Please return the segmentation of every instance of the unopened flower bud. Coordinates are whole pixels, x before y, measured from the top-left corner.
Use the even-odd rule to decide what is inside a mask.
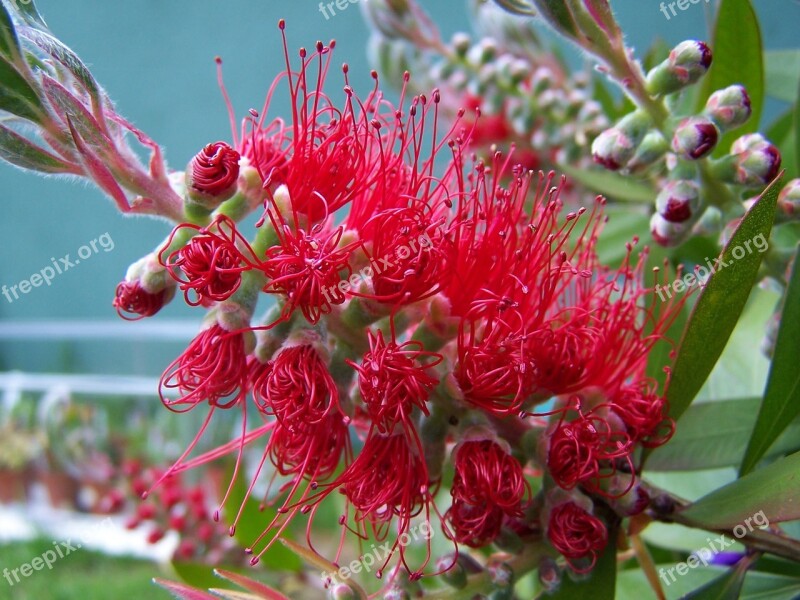
[[[539,576],[539,580],[545,590],[549,591],[553,591],[559,587],[561,580],[561,572],[555,560],[549,556],[545,556],[540,560],[538,572]]]
[[[374,28],[389,39],[405,38],[413,33],[415,26],[409,0],[372,0],[362,3],[362,12]]]
[[[490,38],[483,38],[468,51],[468,60],[472,63],[478,65],[487,65],[493,62],[497,56],[498,49],[496,41]]]
[[[635,154],[636,150],[632,140],[622,131],[616,128],[611,128],[602,132],[594,141],[592,145],[592,154],[594,162],[601,165],[607,169],[615,171],[620,169],[632,159]]]
[[[532,91],[535,96],[550,88],[553,84],[554,80],[554,74],[551,69],[544,67],[539,67],[534,72],[531,81]]]
[[[471,47],[471,41],[470,36],[462,32],[458,32],[451,38],[451,45],[453,49],[458,56],[464,58]]]
[[[664,156],[669,149],[669,145],[660,132],[654,130],[647,133],[632,159],[627,165],[627,169],[632,172],[642,171],[654,164]]]
[[[781,164],[781,154],[773,144],[767,143],[745,151],[738,155],[736,178],[737,183],[747,186],[758,186],[765,185],[772,181],[779,173]]]
[[[800,216],[800,177],[790,181],[781,191],[778,198],[778,208],[787,216],[796,217]]]
[[[660,245],[666,247],[671,247],[679,245],[685,238],[690,228],[686,223],[677,223],[668,221],[659,213],[654,213],[650,222],[650,229],[653,240]]]
[[[238,183],[240,154],[234,149],[224,142],[217,142],[208,145],[195,156],[188,165],[186,172],[186,184],[188,193],[191,200],[209,210],[213,210],[222,202],[233,196],[236,191]]]
[[[681,43],[672,50],[667,60],[654,68],[647,74],[646,87],[648,92],[654,95],[666,95],[680,90],[697,82],[708,70],[712,61],[711,51],[705,43],[694,40],[689,40]]]
[[[744,87],[740,85],[733,85],[713,93],[709,98],[706,104],[705,112],[718,126],[723,131],[733,129],[742,125],[750,118],[752,112],[750,99]]]
[[[114,299],[112,304],[122,318],[129,320],[136,320],[156,314],[165,305],[171,301],[175,294],[176,284],[160,264],[153,253],[134,263],[128,268],[125,279],[117,286]]]
[[[623,118],[613,127],[601,133],[594,141],[592,145],[592,152],[594,161],[610,170],[618,170],[623,167],[632,159],[643,140],[650,126],[650,119],[643,111],[634,111]]]
[[[714,149],[719,138],[719,131],[714,123],[705,117],[689,117],[679,124],[672,141],[672,148],[675,153],[688,160],[697,160],[706,156]]]
[[[697,184],[688,180],[669,181],[656,198],[656,208],[659,214],[667,221],[674,223],[680,223],[690,220],[699,207],[699,188]]]

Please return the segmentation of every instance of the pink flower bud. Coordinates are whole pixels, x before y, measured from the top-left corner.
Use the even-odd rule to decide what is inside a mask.
[[[679,223],[667,221],[659,212],[653,214],[650,224],[650,228],[651,234],[655,242],[664,247],[671,247],[679,245],[683,240],[688,232],[689,228],[686,223]]]
[[[690,117],[682,121],[677,128],[672,141],[672,147],[675,152],[687,160],[697,160],[709,154],[716,146],[719,136],[719,131],[713,122],[703,117]]]
[[[786,215],[795,217],[800,216],[800,177],[790,181],[781,191],[778,198],[778,207]]]
[[[753,134],[739,139],[732,145],[732,153],[737,154],[736,162],[736,183],[747,186],[758,186],[765,185],[772,181],[779,173],[781,164],[781,155],[777,148],[757,134]],[[734,152],[734,149],[741,149],[739,153]]]
[[[156,293],[149,292],[137,281],[124,281],[117,285],[115,296],[112,305],[123,319],[130,320],[136,320],[156,314],[174,295],[174,287],[167,287]]]
[[[740,85],[733,85],[715,92],[707,100],[705,112],[722,130],[732,129],[743,125],[749,118],[752,112],[750,99],[744,87]]]
[[[601,165],[607,169],[614,171],[618,170],[624,166],[634,155],[636,151],[636,147],[630,137],[623,131],[617,128],[611,128],[602,132],[594,141],[592,145],[592,154],[594,162]]]
[[[693,181],[685,180],[669,181],[656,198],[656,208],[659,214],[667,221],[674,223],[680,223],[689,220],[697,210],[699,206],[699,187]]]

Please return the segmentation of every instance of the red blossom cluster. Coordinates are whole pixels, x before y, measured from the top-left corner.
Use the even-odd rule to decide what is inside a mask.
[[[478,548],[494,542],[505,528],[524,536],[543,532],[571,564],[587,557],[590,568],[608,538],[604,520],[591,514],[592,503],[627,495],[635,484],[634,451],[666,442],[673,430],[664,399],[644,373],[650,348],[662,338],[681,303],[656,303],[645,281],[646,250],[634,258],[632,242],[620,268],[611,269],[599,263],[596,246],[604,221],[602,198],[587,209],[567,210],[560,197],[565,179],[524,169],[511,153],[496,152],[485,162],[469,152],[476,121],[458,118],[442,135],[439,92],[407,98],[405,88],[396,106],[383,97],[378,82],[364,99],[351,88],[346,65],[340,103],[325,92],[333,46],[318,43],[314,52],[300,51],[300,67],[295,71],[286,51],[287,69],[274,83],[262,112],[251,112],[232,144],[207,145],[191,163],[187,180],[208,209],[208,197],[223,197],[203,222],[179,224],[160,253],[161,264],[191,304],[210,308],[206,327],[162,376],[162,401],[174,411],[204,407],[208,415],[196,440],[163,478],[231,452],[238,452],[237,473],[247,445],[262,444],[263,450],[247,495],[266,484],[266,498],[278,511],[253,546],[254,562],[299,514],[308,520],[307,539],[312,548],[312,523],[325,499],[345,497],[338,562],[348,530],[361,539],[388,541],[391,548],[379,576],[395,554],[412,579],[421,577],[431,559],[430,540],[422,563],[412,564],[400,540],[416,520],[440,519],[446,536],[455,543]],[[234,173],[241,192],[257,174],[264,210],[252,242],[239,232],[230,194]],[[187,461],[217,409],[242,411],[242,436],[217,449]],[[135,280],[125,283],[116,304],[123,310],[149,316],[162,295],[136,287]],[[442,516],[434,501],[449,454],[453,461],[452,504]],[[284,82],[290,93],[292,119],[267,121],[271,100]],[[545,502],[533,502],[529,478],[547,471]],[[267,294],[278,300],[262,320],[253,318],[257,300]],[[524,454],[520,438],[539,431],[537,450]],[[262,422],[248,430],[248,407],[255,407]]]

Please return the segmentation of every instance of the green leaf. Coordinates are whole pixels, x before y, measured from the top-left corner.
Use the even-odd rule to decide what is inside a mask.
[[[794,116],[794,141],[795,171],[796,175],[800,177],[800,91],[798,91],[798,99],[795,105]]]
[[[288,600],[287,597],[259,581],[247,577],[241,574],[219,569],[214,570],[216,575],[236,584],[246,590],[268,600]]]
[[[746,569],[734,568],[727,573],[695,590],[684,596],[682,600],[738,600],[744,583],[745,576],[747,573]]]
[[[795,260],[792,274],[786,294],[782,317],[763,401],[740,468],[740,475],[744,475],[752,470],[777,438],[800,413],[800,371],[797,366],[800,361],[800,294],[800,261]]]
[[[766,93],[771,97],[792,103],[798,102],[798,89],[800,85],[800,49],[785,49],[783,50],[767,50],[764,55]]]
[[[757,251],[745,252],[746,243],[752,248],[752,240],[762,235],[768,240],[774,218],[781,175],[765,191],[744,217],[723,251],[715,272],[709,279],[701,292],[679,346],[666,396],[670,406],[670,416],[677,421],[689,406],[708,377],[721,354],[744,308],[756,280],[763,255]],[[745,256],[734,258],[733,251],[743,251]]]
[[[674,435],[668,443],[654,450],[648,459],[647,466],[648,471],[681,471],[700,470],[735,466],[741,463],[744,452],[742,440],[750,434],[761,399],[749,398],[696,403],[692,404],[682,417]],[[771,447],[766,456],[772,456],[800,450],[800,421],[794,421]],[[714,427],[709,429],[709,423],[713,423]]]
[[[0,56],[0,109],[37,123],[42,121],[44,114],[44,109],[36,91],[23,76],[19,73],[15,67],[4,58]]]
[[[219,586],[221,580],[214,574],[214,567],[201,563],[172,560],[170,564],[182,581],[191,586],[203,589]]]
[[[715,91],[738,83],[745,87],[751,100],[752,116],[744,126],[726,134],[719,143],[715,152],[716,157],[726,154],[733,140],[743,134],[758,131],[764,99],[764,73],[761,34],[756,13],[750,0],[720,0],[712,46],[713,54],[713,61],[710,69],[704,79],[696,107],[698,112],[702,110],[708,97]]]
[[[28,25],[35,28],[43,30],[47,30],[48,28],[44,20],[41,16],[36,7],[34,0],[9,0],[13,11]]]
[[[608,544],[592,570],[589,574],[578,581],[573,580],[565,570],[559,587],[552,594],[544,593],[539,596],[539,600],[614,600],[617,570],[616,551],[616,528],[608,532]]]
[[[680,513],[683,521],[700,525],[705,529],[730,529],[762,511],[771,524],[800,518],[800,451],[780,459],[768,466],[751,473],[701,498]]]
[[[532,5],[524,0],[495,0],[498,5],[505,10],[513,14],[524,16],[534,16],[536,13]]]
[[[94,106],[101,106],[100,87],[86,66],[72,50],[47,32],[32,29],[22,32],[23,38],[34,44],[64,66],[76,78],[91,97]]]
[[[543,18],[559,33],[576,40],[581,36],[578,26],[565,0],[533,0],[536,7],[539,12],[539,16]],[[505,3],[516,3],[518,0],[501,0]]]
[[[0,54],[12,60],[20,54],[20,48],[18,39],[16,33],[16,29],[9,13],[4,5],[0,3]]]
[[[64,173],[81,174],[80,166],[65,162],[59,157],[46,151],[7,127],[0,125],[0,158],[18,167],[35,171],[54,174]]]
[[[648,185],[629,177],[625,177],[616,173],[604,170],[589,170],[573,167],[569,165],[559,165],[558,169],[572,179],[580,183],[592,191],[606,196],[610,200],[615,201],[652,202],[658,193]]]

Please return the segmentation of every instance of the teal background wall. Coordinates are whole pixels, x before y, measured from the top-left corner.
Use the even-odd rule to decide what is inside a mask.
[[[240,116],[250,107],[261,108],[267,87],[284,63],[276,21],[282,17],[287,20],[290,47],[312,46],[317,39],[337,39],[337,63],[348,62],[356,89],[369,89],[368,61],[365,52],[367,31],[356,3],[327,21],[314,0],[140,0],[122,3],[105,0],[37,0],[39,8],[52,30],[81,56],[118,105],[118,110],[165,147],[168,161],[175,168],[181,168],[204,143],[231,137],[227,116],[216,82],[214,56],[223,56],[227,86]],[[158,244],[168,232],[168,224],[152,220],[123,218],[100,192],[84,184],[40,177],[17,171],[3,164],[0,168],[0,284],[13,285],[50,263],[50,257],[61,257],[107,232],[116,243],[112,252],[101,252],[55,279],[50,287],[39,287],[12,303],[0,296],[0,325],[47,319],[113,320],[117,317],[111,306],[114,289],[130,263]],[[72,344],[57,340],[0,339],[0,369],[157,375],[184,344],[176,342],[116,341],[88,341]],[[643,52],[657,35],[672,44],[688,38],[708,39],[705,3],[694,5],[667,21],[654,0],[616,0],[612,1],[632,45]],[[798,44],[796,24],[800,21],[800,4],[794,0],[755,0],[767,47],[774,49]],[[469,25],[464,0],[421,0],[447,37]],[[175,302],[156,318],[160,320],[199,319],[201,314]]]

